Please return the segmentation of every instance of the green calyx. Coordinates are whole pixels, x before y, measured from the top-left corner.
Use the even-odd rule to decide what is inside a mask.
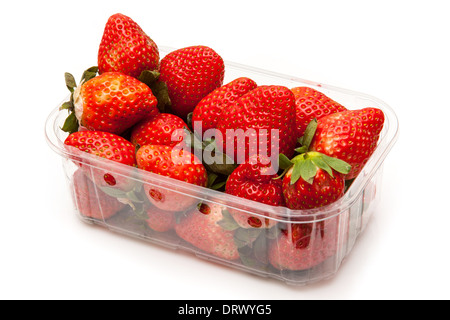
[[[77,86],[75,79],[73,75],[69,73],[65,73],[65,82],[68,89],[71,93],[69,101],[66,102],[61,105],[60,110],[68,110],[69,114],[61,128],[64,132],[68,132],[70,134],[74,132],[78,131],[79,124],[74,111],[75,107],[74,106],[74,99],[73,95]],[[98,67],[95,66],[88,69],[83,72],[81,80],[81,84],[88,81],[93,78],[97,76],[98,71]]]
[[[292,159],[293,166],[290,183],[294,184],[301,178],[308,183],[312,184],[319,168],[325,171],[333,178],[333,170],[343,174],[347,174],[350,172],[351,166],[344,161],[336,158],[330,157],[318,152],[311,151],[306,153],[301,154]]]
[[[170,113],[171,101],[169,95],[168,88],[165,82],[159,80],[160,74],[158,71],[144,70],[138,78],[138,80],[142,82],[148,86],[151,90],[153,94],[156,98],[158,102],[157,107],[161,113]]]
[[[317,119],[313,119],[305,130],[305,134],[298,141],[301,145],[295,152],[300,153],[291,160],[281,153],[279,159],[279,166],[286,172],[292,168],[290,184],[293,185],[301,178],[308,183],[312,184],[319,168],[327,172],[333,178],[333,170],[343,174],[347,174],[350,172],[351,166],[343,160],[337,159],[315,151],[310,151],[310,145],[314,137],[317,127]]]

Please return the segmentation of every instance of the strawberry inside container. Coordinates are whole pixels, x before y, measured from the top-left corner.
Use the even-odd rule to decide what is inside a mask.
[[[94,224],[156,244],[185,250],[212,261],[266,277],[272,277],[290,284],[303,285],[325,279],[336,273],[375,211],[381,187],[383,161],[396,140],[398,129],[397,119],[393,110],[381,100],[364,94],[237,64],[226,62],[226,80],[246,76],[261,84],[276,84],[294,88],[299,86],[313,88],[324,93],[348,108],[377,107],[385,113],[385,121],[376,150],[357,177],[346,190],[342,198],[330,205],[316,209],[296,210],[259,203],[203,187],[172,179],[66,148],[64,144],[67,134],[60,130],[68,113],[56,107],[49,116],[46,125],[46,134],[50,147],[63,157],[63,166],[74,201],[75,211],[83,221]],[[117,186],[110,181],[123,181]],[[93,183],[104,178],[104,183]],[[122,188],[129,183],[132,187]],[[166,52],[173,50],[167,47]]]

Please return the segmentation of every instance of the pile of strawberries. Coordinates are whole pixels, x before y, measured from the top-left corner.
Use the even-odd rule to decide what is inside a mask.
[[[375,150],[384,122],[384,113],[376,108],[350,110],[316,90],[308,87],[287,88],[279,85],[260,85],[245,76],[224,84],[225,64],[220,55],[207,46],[194,46],[172,51],[161,59],[157,45],[133,20],[123,14],[114,14],[107,22],[98,52],[98,66],[85,71],[78,86],[72,75],[66,73],[66,84],[71,92],[70,100],[61,106],[70,113],[61,129],[69,133],[64,145],[121,164],[215,190],[271,206],[282,206],[294,210],[311,209],[328,205],[340,199],[351,182],[360,172]],[[126,207],[130,207],[155,232],[170,232],[199,249],[225,260],[240,260],[244,264],[266,268],[303,270],[321,263],[336,252],[339,217],[312,223],[294,223],[301,214],[292,212],[292,223],[286,223],[214,204],[151,185],[98,169],[91,169],[81,164],[73,179],[76,200],[81,213],[90,218],[103,220],[112,219]],[[223,163],[207,163],[196,155],[208,149],[216,158],[228,160]],[[249,143],[256,136],[268,153],[258,153]],[[236,135],[228,137],[229,130],[250,132],[241,142]],[[275,162],[267,157],[275,151],[280,153]]]

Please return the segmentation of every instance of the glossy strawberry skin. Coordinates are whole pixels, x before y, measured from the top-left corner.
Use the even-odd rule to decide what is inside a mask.
[[[312,88],[306,87],[296,87],[291,89],[295,96],[296,110],[297,137],[303,136],[307,126],[314,118],[319,119],[330,114],[331,114],[348,110],[344,106],[333,100],[322,93]]]
[[[167,113],[162,113],[144,120],[135,125],[132,130],[130,141],[136,146],[141,146],[149,144],[152,145],[161,145],[174,146],[178,144],[183,140],[184,134],[183,130],[188,128],[185,122],[179,117],[175,115]]]
[[[130,18],[122,14],[118,13],[111,16],[106,23],[102,39],[99,47],[98,56],[98,65],[100,74],[107,72],[119,72],[137,78],[138,78],[143,70],[158,70],[160,61],[159,50],[156,44],[142,29],[137,23]]]
[[[272,156],[274,152],[282,153],[288,157],[293,156],[296,143],[295,103],[294,96],[291,90],[284,86],[260,86],[244,95],[235,103],[226,110],[222,111],[222,116],[217,127],[221,134],[215,139],[218,146],[223,152],[225,152],[238,164],[247,161],[252,155],[256,154]],[[242,131],[246,135],[245,144],[239,141],[245,141],[235,135],[229,134],[230,130],[236,132]],[[277,130],[278,135],[278,139],[273,137],[271,130]],[[250,141],[257,141],[256,145],[252,146]],[[255,147],[259,150],[255,154]]]
[[[202,204],[185,214],[181,216],[180,220],[175,226],[175,230],[178,236],[195,247],[222,259],[231,260],[235,260],[239,258],[239,253],[236,245],[234,241],[234,231],[224,230],[218,223],[223,219],[222,208],[216,204]]]
[[[73,192],[75,204],[80,214],[86,217],[101,220],[107,220],[113,216],[125,206],[124,204],[120,202],[115,198],[110,196],[103,192],[86,176],[84,171],[79,169],[73,174]]]
[[[198,160],[196,156],[182,149],[178,150],[168,146],[158,145],[144,145],[138,151],[136,155],[137,165],[140,169],[164,176],[196,185],[206,187],[207,181],[207,173],[202,163]],[[173,191],[157,187],[151,184],[145,183],[144,187],[146,195],[150,201],[157,207],[163,210],[176,212],[186,210],[197,202],[196,198]]]
[[[196,106],[203,98],[223,84],[225,68],[223,59],[211,48],[204,46],[193,46],[184,48],[171,52],[161,59],[159,80],[166,83],[169,91],[169,95],[171,102],[171,107],[175,114],[185,119],[189,113],[193,111]]]
[[[81,151],[127,165],[134,166],[136,162],[135,159],[135,147],[129,141],[122,137],[111,133],[99,131],[79,131],[69,135],[64,141],[65,145],[75,147]]]
[[[345,181],[343,175],[333,170],[333,176],[332,176],[322,169],[318,168],[312,184],[304,180],[300,177],[294,184],[291,184],[292,170],[292,167],[285,175],[283,179],[283,194],[287,207],[294,210],[312,209],[330,204],[336,201],[344,195],[345,185]]]
[[[285,202],[282,192],[282,180],[278,178],[277,174],[272,168],[268,158],[264,158],[260,156],[254,156],[244,163],[238,166],[229,177],[226,184],[226,193],[229,194],[273,206],[284,206]],[[229,211],[237,223],[244,228],[269,228],[275,225],[276,221],[269,218],[264,219],[258,216],[250,215],[230,208]]]
[[[257,87],[257,84],[251,79],[244,77],[240,77],[220,87],[209,94],[198,103],[193,112],[192,121],[195,131],[195,123],[201,122],[202,126],[202,132],[198,132],[203,134],[210,129],[216,128],[222,114],[222,110],[227,109],[232,104],[236,102],[238,98]]]
[[[126,130],[145,118],[152,117],[158,114],[157,104],[157,100],[148,86],[134,78],[117,72],[107,72],[93,78],[81,85],[76,90],[74,96],[75,112],[80,125],[91,131],[95,130],[113,133],[120,135]]]
[[[146,221],[149,227],[153,230],[159,232],[166,232],[175,228],[176,218],[174,212],[164,211],[156,207],[152,207],[147,210],[147,214],[148,218]]]
[[[317,151],[326,155],[340,159],[351,165],[351,170],[344,178],[348,180],[354,178],[359,174],[366,163],[375,150],[384,124],[384,114],[380,109],[374,108],[365,108],[363,109],[346,111],[329,115],[318,120],[318,124],[316,133],[311,144],[311,150]]]
[[[133,167],[136,165],[135,154],[135,147],[128,141],[122,137],[111,133],[96,131],[79,131],[71,134],[65,140],[65,145],[76,148],[82,152],[84,152],[119,163]],[[116,175],[115,170],[110,163],[104,163],[101,167],[97,164],[93,166],[84,165],[82,163],[89,164],[89,161],[77,159],[79,157],[73,157],[74,160],[81,165],[81,169],[97,186],[104,187],[112,187],[124,190],[131,190],[133,186],[133,181],[122,175]]]

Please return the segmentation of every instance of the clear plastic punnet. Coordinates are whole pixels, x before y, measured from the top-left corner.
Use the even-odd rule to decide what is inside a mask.
[[[304,285],[332,277],[339,269],[342,262],[350,253],[360,234],[365,228],[380,201],[383,162],[397,139],[398,131],[398,121],[394,112],[385,102],[368,95],[290,76],[225,61],[225,75],[224,84],[243,76],[253,79],[259,85],[281,85],[290,88],[305,86],[316,89],[349,109],[358,109],[375,106],[384,112],[385,122],[375,151],[361,172],[348,188],[343,197],[328,206],[309,210],[291,210],[285,207],[275,207],[237,197],[218,191],[190,184],[97,157],[63,144],[68,134],[61,129],[68,112],[57,107],[49,115],[45,126],[46,139],[49,145],[61,157],[74,205],[73,211],[84,221],[155,244],[190,252],[198,257],[261,276],[274,278],[293,285]],[[259,218],[266,222],[264,227],[257,225],[248,228],[238,227],[233,221],[233,215],[240,215]],[[210,242],[216,239],[229,239],[226,245],[211,246]],[[160,47],[161,54],[171,52],[172,48]],[[293,247],[291,242],[292,237],[299,239]],[[184,228],[178,227],[182,221]],[[115,184],[108,183],[112,179]]]

